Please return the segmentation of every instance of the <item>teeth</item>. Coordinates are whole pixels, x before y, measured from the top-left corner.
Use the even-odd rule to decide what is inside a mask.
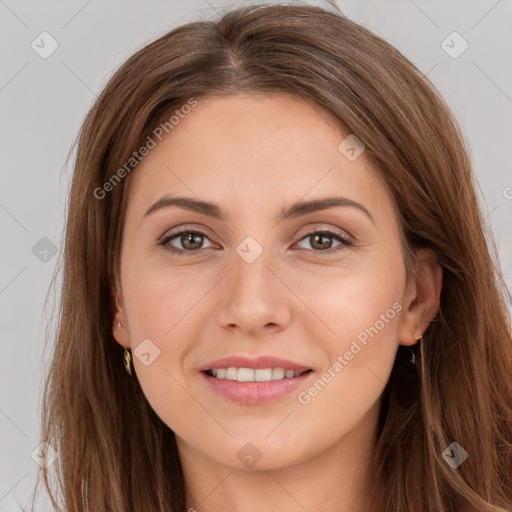
[[[241,382],[264,382],[274,380],[280,380],[284,378],[291,378],[299,376],[304,372],[302,372],[291,370],[287,370],[278,367],[274,368],[256,369],[231,367],[227,368],[212,369],[211,372],[213,376],[219,379],[234,380]]]
[[[285,370],[282,368],[273,368],[272,371],[272,379],[275,380],[283,379],[285,376]]]
[[[229,367],[231,368],[227,368],[226,373],[226,380],[238,380],[237,375],[238,377],[238,369],[234,367]]]

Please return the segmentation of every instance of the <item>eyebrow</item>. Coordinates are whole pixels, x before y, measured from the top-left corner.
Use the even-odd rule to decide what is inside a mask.
[[[335,207],[352,207],[357,209],[364,213],[371,221],[375,226],[375,222],[371,214],[365,206],[348,198],[339,196],[304,201],[298,201],[287,207],[283,208],[279,214],[273,219],[276,224],[284,220],[296,218],[311,213],[324,210]],[[212,217],[222,222],[226,220],[228,216],[224,214],[219,204],[187,197],[165,195],[148,208],[142,219],[162,208],[177,207]]]

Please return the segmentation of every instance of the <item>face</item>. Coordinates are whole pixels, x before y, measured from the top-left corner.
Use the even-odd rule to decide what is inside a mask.
[[[406,281],[396,213],[384,183],[372,169],[364,152],[352,162],[338,147],[347,136],[325,113],[300,100],[286,95],[237,95],[202,99],[140,163],[133,175],[124,223],[119,289],[115,291],[118,307],[113,335],[121,345],[131,349],[135,370],[145,396],[160,418],[175,432],[180,448],[226,466],[250,469],[250,461],[260,458],[257,469],[286,467],[313,458],[336,445],[369,419],[376,420],[380,397],[390,374],[398,345],[411,343],[419,325],[411,312],[416,291]],[[314,203],[327,198],[337,198],[331,205]],[[198,205],[198,200],[216,204],[213,208]],[[217,370],[217,378],[203,370]]]

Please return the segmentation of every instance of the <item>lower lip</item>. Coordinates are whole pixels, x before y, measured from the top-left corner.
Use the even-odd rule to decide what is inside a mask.
[[[220,379],[214,378],[203,372],[200,373],[206,380],[208,384],[214,391],[228,399],[243,405],[260,405],[274,402],[287,395],[295,391],[304,384],[305,381],[314,373],[311,371],[296,377],[264,382],[239,382],[234,380]]]

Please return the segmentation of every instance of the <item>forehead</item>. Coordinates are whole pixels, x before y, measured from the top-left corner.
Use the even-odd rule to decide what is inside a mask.
[[[239,212],[246,210],[256,211],[263,206],[270,207],[273,200],[279,203],[276,207],[292,203],[301,198],[311,199],[335,192],[375,206],[390,203],[382,179],[375,173],[364,153],[354,161],[349,160],[339,151],[339,145],[349,134],[331,114],[320,107],[292,95],[280,94],[265,95],[253,94],[208,97],[197,100],[197,104],[188,114],[184,115],[139,164],[131,177],[129,205],[139,210],[165,193],[183,193],[203,199],[214,198],[215,202],[225,202],[226,214],[230,213],[230,205]]]

